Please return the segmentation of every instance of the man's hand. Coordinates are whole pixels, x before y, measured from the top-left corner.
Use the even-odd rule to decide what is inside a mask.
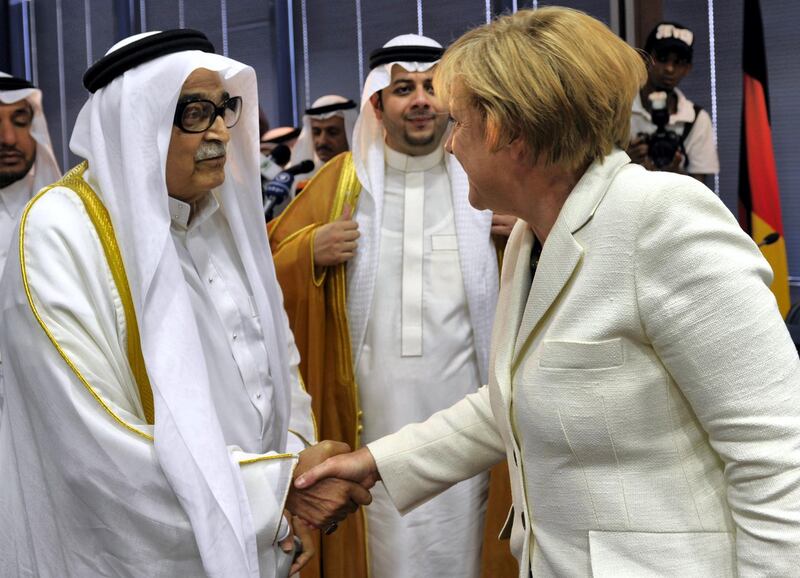
[[[681,150],[676,150],[675,154],[672,161],[669,165],[662,168],[661,170],[671,172],[683,174],[684,172],[682,167],[684,162],[684,155],[679,151]]]
[[[347,443],[330,440],[324,440],[313,446],[308,447],[299,453],[299,460],[294,472],[295,478],[317,465],[336,455],[349,453],[351,449]]]
[[[295,516],[293,517],[289,511],[285,509],[284,516],[289,524],[289,534],[278,544],[284,553],[288,554],[292,552],[296,545],[295,535],[299,541],[297,548],[294,552],[294,559],[289,574],[290,576],[297,572],[309,562],[316,553],[316,548],[313,536],[313,529],[299,518]]]
[[[300,517],[295,516],[292,520],[292,524],[293,530],[300,540],[302,551],[296,557],[288,574],[291,576],[300,571],[313,557],[316,553],[315,543],[313,537],[314,529],[303,521]]]
[[[515,216],[495,213],[492,215],[491,234],[505,237],[509,236],[517,220]]]
[[[367,490],[371,488],[381,479],[374,458],[366,446],[350,454],[342,454],[328,459],[321,464],[314,467],[296,478],[294,485],[298,489],[313,487],[324,482],[330,478],[336,478],[357,483]]]
[[[325,528],[341,521],[349,514],[355,512],[359,506],[371,504],[372,498],[367,490],[356,482],[339,479],[326,479],[312,486],[308,485],[303,488],[291,486],[285,507],[296,516],[301,518],[313,527]],[[299,462],[295,472],[297,476],[339,454],[349,452],[349,446],[343,442],[324,441],[301,452]]]
[[[644,136],[638,134],[630,143],[626,151],[628,155],[634,163],[647,166],[649,146]],[[652,163],[650,163],[650,164],[652,168]]]
[[[345,205],[341,216],[335,221],[321,226],[316,230],[314,238],[314,265],[320,267],[336,265],[347,261],[353,257],[357,246],[357,240],[360,235],[357,222],[352,219],[352,209],[350,205]]]

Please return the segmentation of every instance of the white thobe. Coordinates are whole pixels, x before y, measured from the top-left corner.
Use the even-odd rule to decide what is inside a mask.
[[[21,212],[27,202],[32,198],[33,191],[34,172],[32,168],[25,177],[5,187],[0,189],[0,272],[2,272],[10,246],[13,242],[12,235]]]
[[[356,373],[363,418],[362,440],[364,444],[393,432],[406,424],[425,420],[435,412],[446,408],[480,387],[480,377],[460,264],[450,186],[441,148],[428,155],[413,158],[387,148],[379,263],[372,308]],[[488,476],[483,474],[455,486],[401,518],[380,483],[374,488],[372,505],[367,508],[370,568],[373,578],[412,578],[418,576],[457,576],[467,578],[478,576]]]
[[[35,318],[21,277],[18,251],[9,254],[9,271],[3,276],[0,344],[6,361],[6,404],[0,436],[0,575],[46,576],[67,575],[189,576],[204,575],[194,535],[187,516],[161,470],[152,440],[153,427],[143,422],[136,386],[126,356],[126,328],[121,306],[100,241],[78,196],[70,190],[58,186],[39,199],[28,213],[24,231],[26,285],[41,321]],[[231,474],[245,487],[249,503],[239,504],[252,521],[257,540],[261,577],[285,576],[290,560],[276,544],[286,528],[282,515],[295,460],[272,442],[279,437],[270,427],[272,389],[257,317],[249,312],[247,287],[226,220],[211,196],[195,223],[173,222],[173,239],[177,245],[204,349],[204,357],[219,418],[231,458]],[[199,291],[196,282],[214,266],[221,291]],[[301,431],[311,417],[291,421]],[[62,354],[43,330],[46,326]],[[263,406],[254,401],[260,392]],[[242,334],[233,339],[233,327]]]
[[[32,197],[34,182],[34,168],[31,169],[26,176],[4,188],[0,188],[0,274],[2,273],[10,247],[16,245],[12,239],[18,217],[28,200]],[[4,397],[2,382],[2,363],[0,359],[0,412],[2,412]]]

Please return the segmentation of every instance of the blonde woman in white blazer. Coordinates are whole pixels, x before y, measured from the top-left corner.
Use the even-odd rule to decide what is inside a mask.
[[[455,483],[508,458],[514,502],[509,521],[512,550],[520,563],[520,577],[573,576],[800,576],[800,362],[769,288],[771,271],[758,249],[715,195],[691,177],[648,171],[631,163],[625,152],[631,103],[646,74],[642,58],[602,24],[579,12],[558,7],[509,15],[464,35],[446,52],[437,72],[437,88],[448,96],[454,123],[448,145],[470,176],[472,206],[513,214],[520,218],[506,248],[488,386],[421,424],[411,425],[348,456],[335,457],[297,480],[301,486],[332,474],[371,485],[381,478],[399,511],[406,512]]]

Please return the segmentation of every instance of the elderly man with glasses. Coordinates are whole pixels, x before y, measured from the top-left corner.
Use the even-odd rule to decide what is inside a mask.
[[[86,72],[84,83],[92,94],[80,113],[71,141],[72,152],[86,160],[55,184],[39,193],[23,212],[2,284],[0,308],[0,347],[6,363],[6,404],[0,429],[0,576],[286,576],[307,562],[311,552],[299,553],[291,530],[309,536],[307,524],[330,528],[370,497],[359,485],[338,480],[306,492],[290,488],[292,477],[328,455],[348,449],[346,444],[324,443],[309,447],[316,438],[308,400],[297,374],[297,353],[284,311],[263,227],[260,202],[256,81],[252,68],[214,54],[210,42],[199,32],[184,30],[145,34],[122,41]]]

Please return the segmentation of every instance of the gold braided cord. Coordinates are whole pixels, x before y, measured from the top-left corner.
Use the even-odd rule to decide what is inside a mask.
[[[282,453],[284,454],[264,455],[253,458],[246,459],[238,462],[240,466],[250,465],[250,464],[262,462],[267,461],[296,458],[298,454],[286,453]]]
[[[358,179],[351,153],[347,153],[343,163],[329,221],[337,220],[343,212],[346,203],[350,206],[354,215],[361,191],[361,184]],[[336,348],[340,356],[337,365],[343,371],[350,367],[352,376],[340,376],[342,382],[347,382],[349,377],[354,386],[353,399],[356,422],[354,437],[350,444],[353,449],[360,447],[360,414],[358,387],[355,378],[353,367],[353,359],[348,328],[349,320],[339,328],[339,337],[340,347]],[[332,281],[333,297],[344,318],[347,319],[346,290],[346,264],[340,264],[332,269]]]
[[[28,204],[23,213],[20,228],[20,258],[23,282],[28,301],[35,317],[61,356],[91,394],[114,419],[128,429],[150,440],[152,436],[127,423],[114,412],[102,399],[84,377],[54,337],[39,314],[33,301],[28,282],[25,264],[24,247],[25,227],[29,211],[38,199],[51,189],[59,186],[71,189],[82,201],[97,232],[118,293],[122,302],[127,332],[127,350],[128,360],[138,389],[146,423],[152,425],[154,421],[154,408],[152,391],[143,358],[137,321],[126,273],[109,214],[99,198],[82,177],[88,166],[85,161],[72,169],[58,182],[44,189]]]

